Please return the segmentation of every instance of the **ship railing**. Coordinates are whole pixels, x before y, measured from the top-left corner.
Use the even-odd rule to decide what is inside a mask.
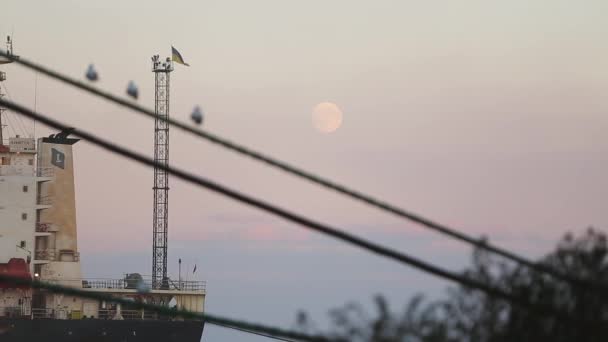
[[[52,230],[52,223],[38,222],[36,224],[36,232],[47,232],[50,230]]]
[[[116,312],[115,310],[111,310],[100,309],[97,313],[97,318],[100,319],[113,319],[115,316]]]
[[[55,260],[56,251],[53,249],[45,249],[41,250],[36,250],[35,252],[34,259],[37,260]]]
[[[99,309],[98,312],[98,319],[105,319],[110,320],[114,319],[135,320],[157,320],[159,316],[157,313],[143,310],[120,310],[120,317],[117,317],[117,310],[107,309]]]
[[[103,319],[108,320],[115,319],[117,311],[116,310],[104,309],[100,309],[99,311],[98,309],[98,314],[97,318],[99,319]]]
[[[67,319],[68,317],[68,313],[67,311],[63,309],[41,308],[32,308],[31,310],[31,314],[33,319]]]
[[[104,289],[126,289],[126,283],[124,279],[82,279],[83,288]]]
[[[0,307],[0,317],[12,318],[29,317],[30,314],[28,308],[27,308],[23,306],[6,306],[4,307]]]
[[[122,279],[82,279],[82,284],[83,288],[102,289],[152,289],[152,284],[151,280],[145,278],[140,280],[124,278]],[[206,288],[206,281],[174,281],[172,280],[167,284],[167,288],[161,288],[161,290],[195,291],[204,291]]]
[[[144,311],[143,314],[143,319],[146,320],[158,320],[159,318],[159,317],[158,313],[149,311]]]
[[[36,175],[39,177],[53,177],[54,175],[54,168],[52,167],[38,167],[36,170]]]
[[[206,282],[204,281],[176,281],[172,280],[170,283],[172,288],[177,290],[184,291],[202,291],[206,290]]]
[[[204,291],[206,288],[206,282],[204,281],[179,280],[173,279],[168,279],[161,283],[161,287],[158,289],[165,290],[171,290],[194,291]],[[152,276],[148,275],[142,275],[138,274],[141,278],[140,284],[141,283],[147,287],[152,288]],[[125,279],[128,279],[128,286],[135,287],[134,285],[138,284],[137,279],[129,278],[129,274],[125,274]]]
[[[8,314],[4,314],[4,316],[13,318],[20,317],[31,317],[33,319],[82,319],[85,317],[74,318],[73,311],[71,313],[67,310],[63,309],[41,308],[35,308],[31,309],[31,316],[29,313],[25,312],[19,307],[11,307],[5,312],[9,312]],[[120,316],[117,316],[117,310],[113,309],[100,309],[97,313],[97,319],[106,320],[112,320],[116,319],[123,320],[158,320],[160,316],[156,313],[151,311],[139,310],[120,310]],[[0,306],[0,317],[3,317],[3,311]]]
[[[53,312],[51,309],[39,308],[33,308],[32,311],[32,315],[33,319],[40,319],[49,318],[53,318]]]
[[[39,196],[37,200],[38,205],[52,205],[53,203],[53,197],[49,195],[45,196]]]
[[[121,316],[126,320],[143,320],[144,318],[144,313],[143,311],[135,310],[121,310]]]

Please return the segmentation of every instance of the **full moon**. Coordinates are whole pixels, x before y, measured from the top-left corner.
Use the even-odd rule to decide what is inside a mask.
[[[341,126],[342,122],[342,112],[339,107],[335,104],[330,102],[323,102],[315,106],[312,113],[312,121],[315,128],[319,131],[325,133],[330,133],[335,131]]]

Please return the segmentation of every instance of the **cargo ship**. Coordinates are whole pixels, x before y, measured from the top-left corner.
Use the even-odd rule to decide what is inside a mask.
[[[124,273],[115,279],[85,279],[82,275],[77,239],[76,206],[73,153],[78,139],[71,137],[69,131],[38,138],[15,135],[4,139],[2,117],[4,110],[0,107],[0,273],[22,278],[33,279],[124,299],[203,313],[206,293],[206,282],[173,280],[166,276],[166,269],[161,281],[154,277],[143,276],[139,273]],[[53,293],[43,290],[0,282],[0,341],[5,342],[180,342],[200,342],[205,322],[160,316],[154,313],[114,303]],[[6,81],[6,74],[0,70],[0,82]],[[0,66],[11,61],[0,59]]]

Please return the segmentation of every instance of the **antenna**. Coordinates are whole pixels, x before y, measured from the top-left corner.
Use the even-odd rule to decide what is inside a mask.
[[[4,144],[3,135],[3,130],[5,126],[2,122],[2,115],[5,110],[6,112],[6,108],[2,107],[0,107],[0,146]],[[0,71],[0,82],[4,81],[6,79],[6,75],[4,72]],[[1,100],[4,96],[3,92],[2,94],[2,89],[0,86],[0,98]]]
[[[10,35],[8,35],[6,43],[7,45],[7,49],[8,53],[11,58],[0,58],[0,64],[8,64],[13,62],[12,58],[17,58],[18,56],[13,56],[13,44]],[[2,115],[7,109],[3,107],[0,107],[0,145],[4,145],[3,133],[3,129],[7,126],[2,123]],[[0,82],[6,81],[6,73],[1,71],[0,72]],[[0,86],[0,99],[4,97]]]
[[[12,55],[13,53],[13,43],[9,34],[7,37],[7,44],[6,42],[7,47],[7,51],[9,55]]]
[[[156,116],[154,134],[154,158],[156,165],[164,166],[165,168],[155,166],[154,171],[154,184],[153,188],[154,194],[153,223],[153,244],[152,289],[168,288],[167,265],[168,231],[168,174],[166,170],[169,160],[169,124],[167,120],[169,117],[170,74],[173,70],[172,62],[168,59],[163,63],[157,54],[152,57],[152,71],[155,75],[155,110]]]
[[[34,111],[38,112],[37,111],[37,91],[38,77],[38,73],[36,70],[35,74],[34,85]],[[36,120],[33,120],[33,134],[32,138],[35,138],[36,136]]]

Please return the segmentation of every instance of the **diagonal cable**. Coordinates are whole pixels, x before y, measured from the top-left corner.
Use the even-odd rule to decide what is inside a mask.
[[[150,167],[157,167],[165,170],[170,174],[182,180],[207,189],[247,205],[267,212],[308,229],[313,230],[359,248],[412,267],[440,278],[451,281],[469,288],[480,290],[490,296],[502,299],[519,306],[524,307],[538,314],[549,314],[559,318],[570,319],[569,315],[560,312],[549,306],[532,304],[529,299],[516,296],[502,289],[494,287],[481,281],[464,276],[438,267],[434,265],[409,255],[345,232],[336,228],[320,223],[242,193],[202,177],[177,168],[160,164],[142,154],[138,153],[82,130],[70,127],[49,117],[33,111],[13,102],[0,99],[0,104],[31,119],[35,120],[55,129],[63,131],[70,129],[72,133],[89,142],[105,150]]]
[[[243,332],[273,339],[288,342],[297,342],[297,341],[280,337],[275,336],[263,333],[256,332],[249,330],[244,329],[239,327],[226,325],[217,323],[210,323],[212,324],[221,327],[229,329],[231,329]]]
[[[5,112],[4,114],[4,118],[6,118],[8,123],[9,124],[4,124],[13,132],[13,136],[16,137],[18,134],[16,128],[17,130],[17,126],[13,123],[10,115],[7,114],[10,114]]]
[[[25,124],[20,116],[15,116],[15,119],[19,125],[15,127],[21,129],[21,133],[24,137],[29,135],[29,133],[25,126]],[[7,95],[9,100],[13,102],[13,99],[6,84],[6,82],[2,82],[1,84],[0,82],[0,86],[3,86],[6,94]]]
[[[555,278],[568,282],[574,285],[608,291],[608,284],[598,283],[592,283],[557,270],[547,265],[537,263],[506,249],[489,244],[486,239],[479,239],[468,235],[462,232],[403,209],[389,203],[357,191],[263,154],[208,132],[190,126],[170,118],[159,117],[171,125],[199,137],[233,151],[269,165],[357,200],[450,237],[472,245],[476,247],[496,254],[530,268],[550,275]],[[12,59],[17,63],[55,79],[68,84],[149,117],[156,118],[157,116],[154,112],[135,103],[116,96],[108,92],[100,90],[85,83],[67,76],[38,64],[23,58],[15,59],[0,48],[0,55]]]

